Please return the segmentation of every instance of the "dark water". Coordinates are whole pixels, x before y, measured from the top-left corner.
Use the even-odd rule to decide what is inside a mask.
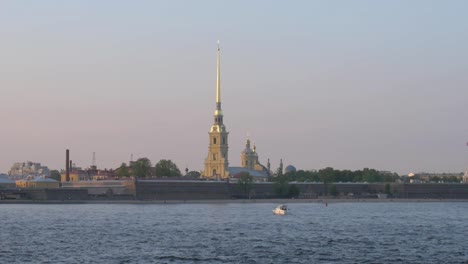
[[[468,263],[468,203],[448,203],[345,203],[329,204],[328,208],[321,204],[289,204],[290,214],[286,216],[276,216],[271,213],[276,204],[189,204],[143,205],[0,205],[0,263],[244,263]]]

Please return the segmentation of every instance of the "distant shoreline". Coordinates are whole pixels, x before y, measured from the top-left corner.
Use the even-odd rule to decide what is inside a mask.
[[[231,203],[235,204],[250,203],[270,203],[279,204],[302,203],[325,203],[329,204],[338,203],[396,203],[419,202],[468,202],[468,199],[407,199],[403,198],[381,199],[342,199],[338,198],[336,199],[239,199],[225,200],[221,199],[207,200],[62,200],[0,200],[0,206],[3,204],[227,204]]]

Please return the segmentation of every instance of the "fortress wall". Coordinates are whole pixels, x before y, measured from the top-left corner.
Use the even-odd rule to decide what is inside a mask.
[[[195,181],[191,182],[171,181],[138,181],[135,185],[137,199],[142,200],[181,200],[214,199],[231,199],[229,184],[225,182],[213,182]]]
[[[468,184],[392,184],[391,189],[395,196],[401,198],[434,198],[463,199],[468,199]]]
[[[22,189],[26,194],[26,198],[33,200],[88,200],[88,194],[87,190],[83,189],[67,189],[55,188],[53,189]]]
[[[186,200],[209,199],[230,199],[245,196],[236,183],[196,181],[146,181],[142,180],[137,182],[135,187],[137,200]],[[468,199],[468,184],[404,184],[390,183],[390,190],[396,198],[437,198],[460,199]],[[329,189],[331,185],[335,185],[340,195],[345,195],[352,194],[356,197],[370,195],[374,195],[385,192],[385,184],[345,183],[325,184],[319,183],[291,183],[291,185],[295,185],[300,189],[301,197],[308,198],[315,198],[329,193]],[[277,198],[273,183],[253,183],[250,197],[259,199],[264,198]]]

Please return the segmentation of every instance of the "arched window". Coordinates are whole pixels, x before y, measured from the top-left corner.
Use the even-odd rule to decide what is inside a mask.
[[[213,160],[216,160],[216,154],[213,154]]]
[[[223,137],[223,141],[222,144],[226,144],[226,139],[227,138]]]
[[[214,137],[213,140],[213,144],[216,144],[216,137]]]

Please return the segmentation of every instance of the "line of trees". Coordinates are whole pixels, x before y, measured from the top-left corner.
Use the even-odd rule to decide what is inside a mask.
[[[383,172],[373,169],[365,168],[362,170],[350,171],[352,170],[339,170],[328,167],[323,169],[310,171],[301,170],[288,172],[282,175],[278,175],[272,179],[276,182],[282,180],[292,182],[290,181],[305,182],[322,182],[326,183],[339,182],[367,182],[371,183],[380,182],[394,182],[400,178],[396,173]]]
[[[288,182],[286,177],[281,176],[276,178],[273,188],[276,196],[282,198],[289,198],[298,197],[300,193],[300,189],[295,185]],[[247,172],[241,172],[237,185],[237,186],[241,193],[244,198],[250,199],[252,192],[254,188],[254,180],[252,176]]]
[[[182,175],[177,165],[172,161],[163,159],[156,163],[153,168],[151,161],[147,158],[141,158],[136,161],[131,163],[129,167],[126,163],[122,163],[120,167],[116,169],[116,173],[118,177],[127,177],[134,176],[138,178],[153,177],[153,176],[160,177],[178,177]]]

